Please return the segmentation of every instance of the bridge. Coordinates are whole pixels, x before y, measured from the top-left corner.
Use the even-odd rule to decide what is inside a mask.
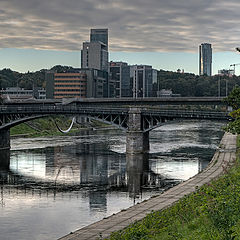
[[[126,148],[126,152],[132,154],[148,152],[149,148],[149,131],[159,126],[165,122],[177,119],[199,119],[222,120],[229,120],[227,107],[220,98],[171,98],[171,100],[160,98],[150,98],[142,99],[69,99],[62,101],[51,100],[16,102],[10,102],[0,105],[0,149],[5,149],[10,148],[10,128],[21,123],[29,121],[38,118],[54,115],[85,116],[105,122],[116,126],[126,131],[127,141]],[[204,110],[199,106],[205,106]],[[185,107],[183,110],[179,106]]]

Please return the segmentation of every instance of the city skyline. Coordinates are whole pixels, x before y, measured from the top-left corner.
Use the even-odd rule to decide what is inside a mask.
[[[234,49],[239,46],[238,13],[239,2],[232,0],[227,2],[214,0],[210,2],[205,0],[199,2],[182,0],[167,2],[160,0],[139,1],[135,0],[128,1],[124,0],[119,1],[103,0],[80,1],[70,0],[67,4],[61,0],[52,0],[51,4],[45,0],[27,0],[15,1],[0,1],[0,27],[1,33],[0,40],[0,69],[7,68],[21,72],[34,71],[44,68],[50,68],[55,65],[67,65],[80,68],[80,57],[81,43],[89,40],[90,29],[105,28],[109,29],[109,50],[110,56],[109,61],[122,61],[134,64],[152,65],[153,68],[174,71],[178,69],[198,74],[198,45],[204,42],[212,43],[213,52],[212,73],[216,74],[219,69],[229,69],[231,64],[240,63],[240,55]],[[240,75],[240,69],[236,68],[236,74]]]

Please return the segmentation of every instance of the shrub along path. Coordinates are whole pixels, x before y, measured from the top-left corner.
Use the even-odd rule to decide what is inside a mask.
[[[222,177],[216,181],[210,182],[215,178],[229,171],[229,167],[236,162],[236,136],[226,132],[221,141],[219,149],[215,153],[208,167],[202,172],[188,180],[172,188],[160,195],[143,202],[102,220],[62,237],[61,240],[72,240],[103,239],[107,237],[111,239],[137,240],[138,239],[232,239],[231,237],[238,234],[240,224],[240,220],[232,215],[233,213],[240,214],[240,207],[239,203],[240,193],[240,172],[235,178],[239,177],[238,181],[239,183],[236,193],[238,193],[238,198],[234,201],[228,199],[229,193],[233,193],[235,186],[229,178]],[[226,196],[218,196],[219,192],[224,192]],[[125,230],[114,233],[109,237],[111,233],[123,229]],[[204,187],[200,187],[207,183]],[[170,205],[174,205],[167,209]]]

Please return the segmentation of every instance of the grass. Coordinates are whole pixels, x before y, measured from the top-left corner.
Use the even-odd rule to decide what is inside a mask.
[[[37,137],[41,136],[58,135],[63,135],[63,133],[59,132],[52,118],[40,118],[42,119],[38,119],[25,123],[23,123],[11,128],[10,131],[11,136],[17,136],[21,135],[27,137]],[[63,129],[67,129],[70,125],[71,124],[71,120],[67,119],[67,120],[63,117],[57,117],[55,119],[60,127]],[[75,124],[69,134],[71,134],[79,130],[79,125]]]
[[[45,117],[47,118],[42,118],[31,121],[17,125],[17,126],[11,128],[10,131],[11,136],[33,137],[48,136],[70,135],[74,134],[80,130],[81,129],[87,128],[92,126],[95,128],[108,128],[109,126],[108,124],[100,122],[100,121],[93,120],[92,119],[91,124],[84,125],[74,124],[72,129],[71,129],[69,133],[63,133],[59,132],[56,126],[52,117]],[[54,118],[58,125],[61,129],[68,129],[71,123],[71,119],[67,118],[63,116],[59,116]]]
[[[203,186],[193,193],[185,197],[171,207],[161,211],[153,212],[142,220],[131,225],[124,230],[113,233],[108,239],[113,240],[161,240],[199,239],[208,240],[231,240],[229,239],[240,240],[240,161],[238,156],[236,164],[224,175],[208,184]],[[240,147],[240,140],[238,136],[237,146]]]

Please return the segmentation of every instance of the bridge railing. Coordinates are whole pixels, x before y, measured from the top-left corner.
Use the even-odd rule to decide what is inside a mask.
[[[16,105],[12,106],[10,105],[8,106],[0,106],[0,114],[1,114],[26,113],[61,113],[59,112],[68,113],[85,113],[83,112],[90,113],[101,113],[105,112],[112,113],[120,113],[125,114],[128,112],[128,108],[116,108],[118,107],[113,108],[109,108],[83,107],[67,105],[46,106],[43,105],[39,106],[28,106]]]
[[[168,116],[185,115],[199,115],[223,116],[228,116],[230,112],[228,111],[213,111],[215,110],[210,111],[202,110],[203,111],[197,110],[158,110],[154,109],[154,110],[149,109],[147,110],[142,110],[142,114],[145,115],[157,116],[158,115]]]
[[[4,105],[0,106],[0,115],[13,114],[110,114],[127,115],[130,109],[126,107],[84,107],[72,105],[55,105],[57,106],[52,105],[50,106],[42,104],[44,105],[31,106],[27,105],[7,105],[9,106]],[[213,110],[209,111],[176,109],[165,110],[161,109],[161,110],[154,108],[155,109],[147,108],[140,109],[143,116],[159,116],[168,117],[191,118],[217,118],[224,119],[228,118],[229,112],[227,111],[215,111]]]

